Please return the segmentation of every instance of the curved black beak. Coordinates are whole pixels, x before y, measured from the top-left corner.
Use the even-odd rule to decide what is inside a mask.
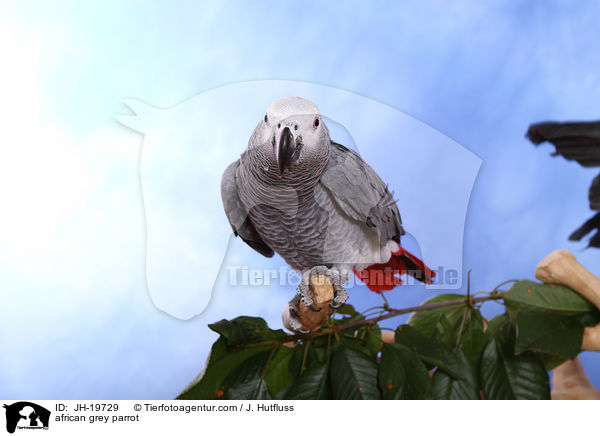
[[[277,157],[280,174],[282,174],[291,165],[292,161],[292,157],[294,153],[295,149],[295,143],[293,135],[289,127],[285,127],[282,132],[280,138],[278,149],[278,153]]]

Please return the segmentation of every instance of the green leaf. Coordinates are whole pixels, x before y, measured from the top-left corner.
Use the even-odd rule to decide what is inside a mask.
[[[373,356],[377,356],[382,346],[382,341],[381,330],[377,324],[373,324],[360,329],[358,333],[358,337],[362,338],[365,343],[366,348],[368,349]]]
[[[515,353],[521,353],[528,350],[545,353],[567,359],[573,359],[580,353],[584,329],[576,317],[556,315],[552,313],[548,314],[543,312],[516,312],[516,324],[517,334],[515,348]]]
[[[272,349],[270,345],[260,346],[230,350],[227,346],[225,337],[220,337],[212,346],[209,359],[203,375],[199,381],[184,392],[179,395],[177,399],[218,399],[223,397],[224,391],[224,380],[230,373],[243,364],[249,359],[258,354],[268,352]]]
[[[493,338],[486,346],[481,359],[480,370],[480,378],[485,399],[550,399],[550,391],[548,374],[540,361],[534,354],[529,352],[518,355],[506,354],[506,348],[497,338]]]
[[[207,325],[210,329],[218,333],[226,339],[228,346],[258,342],[262,340],[276,340],[285,339],[286,333],[282,330],[270,330],[267,325],[266,321],[262,318],[245,316],[240,316],[230,321],[224,319],[215,323]]]
[[[567,359],[560,357],[547,354],[538,352],[536,354],[542,363],[546,371],[550,371],[561,364],[565,362]]]
[[[377,365],[375,361],[359,351],[346,347],[341,347],[333,353],[331,360],[330,374],[333,394],[333,399],[380,399],[380,394],[377,384]]]
[[[449,348],[453,348],[456,344],[457,340],[457,335],[459,327],[454,325],[445,314],[440,314],[437,322],[435,326],[436,332],[431,337],[440,341]],[[456,324],[459,321],[454,320]],[[463,310],[464,313],[464,307]]]
[[[303,364],[305,369],[310,367],[315,364],[324,364],[327,360],[327,346],[328,336],[321,336],[299,344],[293,348],[293,353],[290,359],[289,368],[292,378],[299,377]]]
[[[264,379],[260,377],[255,377],[241,384],[235,386],[228,390],[227,399],[242,400],[268,400],[272,399],[266,383]]]
[[[592,326],[596,326],[600,321],[600,311],[596,310],[589,313],[587,313],[577,316],[577,318],[580,324],[584,327]]]
[[[421,360],[408,348],[399,344],[392,344],[384,343],[382,348],[378,376],[379,386],[383,395],[383,399],[425,399],[429,398],[431,389],[431,382],[428,371]]]
[[[329,365],[326,363],[316,363],[307,369],[301,376],[295,379],[283,398],[287,399],[330,399],[331,397],[329,381]]]
[[[465,356],[475,372],[479,366],[479,360],[485,346],[489,339],[489,335],[484,332],[484,320],[479,311],[475,309],[469,309],[466,314],[465,320],[460,338],[459,345]]]
[[[360,316],[360,315],[353,306],[349,304],[345,304],[340,308],[335,310],[335,313],[344,315],[355,316]]]
[[[510,321],[509,317],[507,313],[503,313],[494,317],[488,321],[487,327],[487,331],[491,334],[495,336],[501,335],[506,333],[507,327],[510,326]]]
[[[498,340],[503,344],[514,354],[514,343],[516,336],[516,329],[511,318],[507,312],[496,316],[489,321],[486,332],[489,338],[495,337]],[[514,318],[514,312],[512,314]]]
[[[341,342],[343,345],[364,353],[374,358],[379,352],[382,343],[380,327],[375,324],[371,326],[364,326],[357,329],[356,331],[348,330],[343,331],[340,335]]]
[[[336,325],[347,324],[345,323],[361,320],[366,318],[355,310],[353,306],[347,304],[338,309],[333,313],[339,315],[344,315],[343,317],[334,319],[332,323]]]
[[[476,400],[480,399],[479,394],[479,387],[477,379],[469,362],[462,351],[456,348],[452,353],[461,366],[461,379],[454,378],[439,369],[435,371],[432,381],[432,398],[440,400]]]
[[[428,338],[412,327],[408,325],[402,325],[397,328],[395,336],[395,342],[405,346],[416,353],[419,358],[432,365],[438,367],[450,375],[455,378],[461,378],[462,364],[457,358],[446,346],[434,339]]]
[[[425,336],[435,338],[438,333],[437,325],[441,317],[445,316],[451,325],[462,317],[465,306],[463,303],[462,305],[450,306],[440,308],[431,310],[413,312],[408,320],[408,324],[416,329]],[[454,294],[440,294],[425,301],[421,304],[426,304],[442,302],[459,299],[466,299],[466,295]]]
[[[400,356],[393,347],[402,347],[408,349],[398,344],[391,344],[383,343],[382,351],[378,374],[378,380],[383,399],[387,400],[404,399],[404,394],[407,376]]]
[[[292,357],[294,354],[294,349],[284,346],[280,346],[270,362],[265,375],[265,379],[271,395],[275,396],[289,385],[293,378],[289,365]]]
[[[428,337],[438,340],[451,349],[459,345],[474,368],[477,368],[479,357],[485,345],[489,339],[484,331],[484,320],[478,309],[462,305],[444,307],[432,310],[414,312],[409,319],[408,324],[415,328]],[[458,294],[442,294],[428,300],[422,304],[434,303],[455,300],[465,300],[467,296]]]
[[[524,311],[539,311],[544,312],[549,311],[559,313],[565,315],[573,315],[596,311],[595,307],[583,297],[568,287],[559,285],[538,283],[526,280],[522,280],[513,284],[509,290],[502,293],[507,307]]]
[[[272,349],[255,355],[245,361],[229,373],[225,379],[222,388],[227,399],[264,399],[267,389],[267,385],[263,377],[263,373],[269,359],[273,352]]]

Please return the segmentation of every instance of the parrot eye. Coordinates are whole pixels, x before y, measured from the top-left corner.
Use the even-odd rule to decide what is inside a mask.
[[[318,117],[316,117],[313,123],[313,127],[316,129],[319,126],[320,122]]]
[[[266,113],[264,117],[264,122],[267,123],[268,122],[268,118]]]
[[[296,125],[298,124],[294,125],[294,130],[298,130],[298,125]]]

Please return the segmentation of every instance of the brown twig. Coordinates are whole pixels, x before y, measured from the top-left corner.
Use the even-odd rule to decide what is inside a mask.
[[[504,297],[499,294],[492,294],[487,296],[482,297],[458,299],[441,302],[427,304],[400,309],[389,309],[385,314],[372,318],[354,321],[346,324],[332,326],[331,330],[327,329],[308,334],[297,334],[288,336],[285,341],[291,341],[301,339],[307,339],[321,336],[328,334],[332,331],[340,331],[364,325],[373,325],[383,320],[404,314],[421,311],[438,309],[444,307],[466,304],[472,305],[476,303],[501,299]]]

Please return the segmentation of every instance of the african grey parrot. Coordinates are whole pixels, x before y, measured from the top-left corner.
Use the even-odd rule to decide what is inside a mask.
[[[225,171],[220,185],[225,212],[235,234],[264,256],[271,257],[276,251],[295,270],[302,274],[326,273],[332,279],[336,293],[335,304],[341,306],[347,299],[342,283],[348,280],[353,271],[374,293],[389,290],[402,283],[398,275],[407,273],[424,282],[430,283],[435,274],[419,259],[400,246],[400,238],[404,233],[398,208],[386,185],[372,168],[355,152],[330,140],[329,132],[315,104],[301,97],[286,97],[273,102],[251,136],[247,148]],[[307,280],[303,280],[299,288],[299,294],[307,306],[311,307],[312,301],[307,291]]]

